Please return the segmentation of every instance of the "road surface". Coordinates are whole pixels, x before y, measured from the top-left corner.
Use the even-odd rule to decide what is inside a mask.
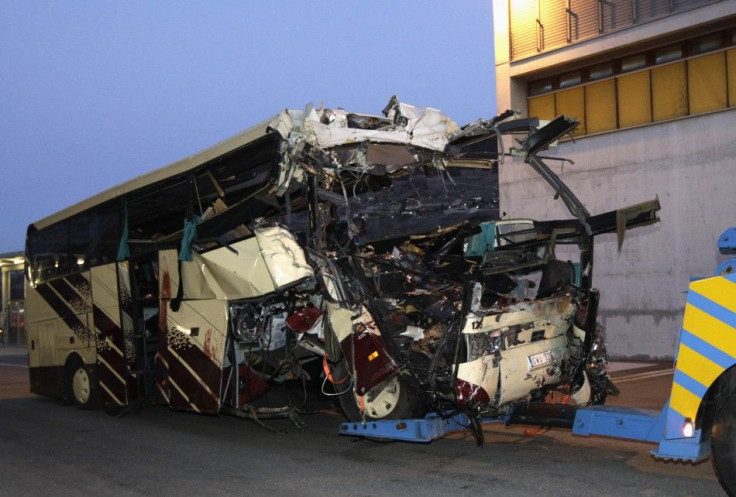
[[[286,420],[268,421],[269,425],[287,433],[273,433],[249,421],[225,416],[214,417],[175,412],[163,407],[148,407],[117,418],[100,411],[82,411],[28,393],[26,358],[21,349],[0,348],[0,494],[6,497],[59,496],[179,496],[183,495],[314,496],[439,496],[446,497],[492,495],[508,497],[591,495],[602,496],[725,496],[714,475],[710,460],[697,465],[659,462],[648,455],[653,445],[608,439],[574,437],[565,429],[546,430],[488,425],[485,429],[486,446],[478,449],[469,433],[455,433],[429,444],[379,443],[337,435],[341,416],[332,409],[302,418],[309,426],[301,432]],[[659,408],[667,395],[672,373],[637,371],[618,372],[622,395],[613,403]]]

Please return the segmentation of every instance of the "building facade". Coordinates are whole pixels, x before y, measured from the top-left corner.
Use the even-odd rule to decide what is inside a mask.
[[[608,333],[608,354],[618,358],[663,359],[674,357],[689,277],[712,275],[717,264],[726,257],[719,255],[715,242],[725,229],[736,224],[735,176],[736,144],[736,0],[498,0],[493,3],[497,107],[547,119],[563,113],[581,121],[572,140],[563,141],[546,155],[568,158],[573,163],[559,161],[556,171],[594,214],[659,197],[661,204],[660,223],[628,233],[620,250],[615,236],[596,241],[594,285],[602,291],[600,318]],[[500,168],[501,210],[509,217],[551,218],[569,216],[565,208],[521,163]]]
[[[3,330],[2,338],[0,344],[21,345],[26,345],[27,340],[25,330],[24,307],[24,256],[23,252],[0,254],[0,326]]]

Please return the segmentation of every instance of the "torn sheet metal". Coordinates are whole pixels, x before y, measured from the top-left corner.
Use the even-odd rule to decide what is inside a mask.
[[[310,104],[303,110],[286,109],[270,122],[269,128],[280,135],[283,140],[281,148],[280,175],[274,193],[280,195],[287,191],[293,181],[303,183],[305,175],[299,166],[308,165],[328,175],[335,175],[335,170],[350,168],[371,172],[373,167],[403,167],[416,162],[417,158],[406,146],[417,147],[426,151],[443,152],[448,144],[448,137],[460,130],[457,124],[437,109],[417,107],[402,103],[394,97],[384,110],[385,118],[361,114],[351,114],[341,109],[316,108]],[[356,144],[369,144],[366,148],[353,149],[350,153],[330,153],[335,147]],[[388,144],[402,145],[402,148],[388,146]]]
[[[459,126],[437,109],[417,107],[393,100],[393,104],[385,109],[386,120],[363,114],[349,114],[341,109],[330,109],[316,108],[309,104],[304,111],[284,110],[268,126],[279,133],[283,139],[296,143],[303,141],[311,145],[325,149],[356,142],[396,143],[407,144],[438,151],[444,151],[450,135],[460,130]],[[372,123],[372,125],[350,126],[360,120]]]

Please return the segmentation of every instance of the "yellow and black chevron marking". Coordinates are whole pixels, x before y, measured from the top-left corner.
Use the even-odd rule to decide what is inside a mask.
[[[666,428],[666,438],[682,438],[682,428],[685,418],[695,420],[699,405],[707,390],[720,374],[736,363],[736,273],[692,282],[689,288],[677,356],[677,364],[671,392]]]

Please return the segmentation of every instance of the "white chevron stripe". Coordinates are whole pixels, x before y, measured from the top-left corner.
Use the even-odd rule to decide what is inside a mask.
[[[107,336],[105,338],[106,344],[109,348],[116,352],[120,357],[124,357],[123,353],[113,342],[111,337]]]
[[[178,360],[180,364],[184,366],[200,384],[200,385],[204,387],[211,396],[216,399],[218,397],[201,378],[175,351],[171,348],[168,348],[169,351],[172,357]]]
[[[188,397],[184,392],[174,381],[169,378],[169,383],[174,386],[184,399],[188,399]],[[197,407],[196,405],[190,402],[189,403],[190,407],[199,414],[201,412]]]
[[[104,359],[99,353],[98,355],[98,361],[102,364],[124,385],[126,384],[126,382],[124,378],[118,374],[118,372],[114,370],[108,362],[104,360]]]
[[[168,403],[170,403],[170,396],[167,391],[164,390],[161,385],[157,382],[156,385],[159,391],[166,401]]]
[[[100,385],[115,402],[119,405],[124,405],[124,403],[115,395],[112,392],[104,383],[101,379],[99,382]]]

